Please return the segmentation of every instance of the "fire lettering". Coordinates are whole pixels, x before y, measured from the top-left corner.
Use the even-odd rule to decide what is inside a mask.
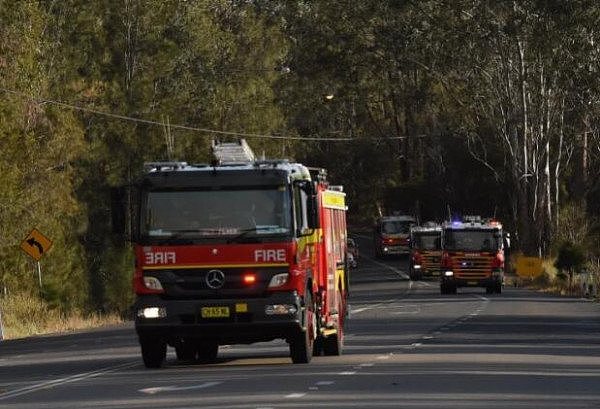
[[[154,264],[168,264],[176,262],[176,252],[145,252],[145,264],[149,265]]]
[[[258,262],[260,261],[265,262],[286,262],[286,251],[283,249],[269,249],[267,250],[255,250],[255,261]]]

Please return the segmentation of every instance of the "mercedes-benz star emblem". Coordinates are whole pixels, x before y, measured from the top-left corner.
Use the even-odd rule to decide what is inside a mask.
[[[206,275],[205,279],[206,285],[212,289],[217,289],[222,288],[225,282],[225,276],[223,272],[219,270],[210,270]]]

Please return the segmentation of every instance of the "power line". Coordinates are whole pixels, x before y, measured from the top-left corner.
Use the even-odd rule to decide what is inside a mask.
[[[329,137],[305,137],[277,135],[261,134],[226,131],[204,128],[195,127],[186,125],[174,124],[122,115],[66,103],[60,101],[43,98],[37,98],[25,93],[0,87],[0,91],[33,101],[39,104],[49,104],[72,110],[84,112],[116,119],[156,126],[165,127],[190,131],[221,135],[249,138],[254,138],[284,140],[324,141],[335,142],[342,142],[355,141],[360,139],[348,137],[333,138]],[[372,140],[401,140],[407,138],[404,136],[389,137],[369,138]],[[426,135],[418,135],[414,137],[423,137]]]

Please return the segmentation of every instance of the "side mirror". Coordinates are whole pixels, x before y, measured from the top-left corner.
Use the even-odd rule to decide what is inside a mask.
[[[300,181],[296,181],[295,184],[304,194],[305,198],[305,204],[304,204],[306,212],[306,228],[311,231],[310,234],[312,234],[312,230],[316,229],[320,227],[319,218],[318,204],[317,189],[316,184],[317,183],[305,180]]]
[[[311,195],[307,197],[307,227],[310,229],[316,229],[320,227],[317,197],[316,195]]]
[[[510,240],[510,233],[504,233],[504,243],[506,248],[510,248],[511,247]]]

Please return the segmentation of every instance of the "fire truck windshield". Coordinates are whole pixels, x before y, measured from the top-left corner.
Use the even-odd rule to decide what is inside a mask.
[[[415,223],[407,221],[383,221],[381,227],[381,233],[388,234],[405,234],[409,233],[410,226]]]
[[[148,191],[142,211],[142,235],[151,238],[183,237],[188,238],[229,237],[244,234],[244,238],[288,234],[292,231],[292,218],[291,203],[287,189],[283,187],[225,190]]]
[[[501,233],[495,230],[458,230],[446,229],[444,237],[444,247],[446,250],[457,251],[498,251],[501,246]]]
[[[421,250],[439,250],[441,245],[440,240],[440,233],[436,234],[414,234],[412,244],[414,248]]]

